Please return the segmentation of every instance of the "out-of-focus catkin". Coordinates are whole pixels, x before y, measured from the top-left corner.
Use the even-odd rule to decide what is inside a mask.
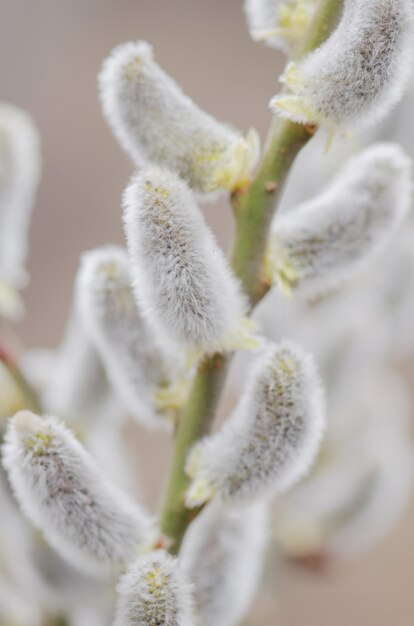
[[[350,278],[373,259],[390,241],[411,207],[412,201],[412,162],[399,146],[392,144],[375,144],[360,154],[352,158],[343,170],[322,194],[275,218],[272,229],[267,259],[267,270],[284,294],[298,293],[306,297],[319,296]]]
[[[178,375],[180,359],[162,350],[152,331],[140,314],[132,292],[128,256],[125,250],[116,246],[105,246],[83,254],[77,282],[77,304],[86,329],[103,361],[109,378],[127,407],[136,418],[150,427],[166,426],[169,418],[174,416],[173,404],[174,398],[170,398],[172,404],[160,405],[159,399]],[[175,402],[180,403],[178,391],[180,386],[177,382]],[[186,383],[182,382],[183,392]]]
[[[24,265],[27,253],[27,239],[30,214],[34,204],[35,194],[40,176],[41,162],[38,132],[32,120],[26,112],[10,104],[0,102],[0,316],[11,318],[19,317],[23,310],[17,290],[26,285],[27,277]]]
[[[199,626],[234,626],[241,621],[248,609],[257,591],[262,572],[267,535],[267,507],[262,503],[245,508],[241,511],[230,510],[212,502],[200,515],[189,528],[180,552],[180,564],[185,574],[192,583],[195,608],[195,623]]]
[[[250,34],[254,41],[262,41],[272,47],[287,51],[302,38],[312,19],[318,0],[245,0],[245,13]]]

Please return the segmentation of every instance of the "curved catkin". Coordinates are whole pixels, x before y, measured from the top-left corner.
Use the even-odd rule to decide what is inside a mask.
[[[179,86],[154,62],[151,46],[144,41],[126,43],[115,48],[104,63],[99,78],[99,88],[103,112],[109,125],[122,146],[137,166],[154,163],[177,172],[195,190],[202,193],[211,192],[220,188],[232,189],[246,182],[258,156],[258,135],[251,130],[245,139],[235,130],[219,122],[196,106],[181,90]]]
[[[268,269],[282,292],[288,296],[292,291],[307,297],[319,296],[351,278],[381,252],[390,241],[407,215],[412,203],[412,162],[399,146],[392,144],[375,144],[358,155],[353,157],[325,192],[313,199],[304,203],[275,219],[271,234],[268,255]]]
[[[338,27],[321,47],[296,64],[290,64],[283,79],[292,93],[275,97],[271,102],[271,107],[282,116],[301,123],[324,124],[331,130],[335,128],[365,128],[377,122],[399,101],[408,80],[412,65],[413,41],[414,33],[412,1],[407,0],[345,0],[344,12]]]
[[[156,625],[169,626],[194,626],[191,593],[189,586],[179,567],[178,560],[163,551],[157,551],[147,556],[142,557],[129,568],[118,584],[117,605],[114,626],[152,626]]]
[[[317,5],[317,0],[245,0],[244,9],[250,34],[253,40],[262,41],[272,47],[288,51],[292,45],[300,40],[310,23]]]
[[[40,175],[41,162],[38,131],[29,115],[21,109],[0,101],[0,315],[11,318],[18,317],[22,312],[22,306],[16,290],[26,284],[27,278],[24,266],[27,252],[27,234],[30,216]]]
[[[240,622],[249,608],[259,586],[263,567],[264,553],[267,541],[267,508],[261,503],[252,507],[247,507],[240,511],[229,510],[213,503],[207,507],[191,525],[185,537],[180,553],[180,565],[186,576],[192,583],[195,612],[195,625],[200,626],[234,626]]]
[[[155,401],[156,393],[162,388],[166,388],[172,377],[177,374],[179,358],[175,357],[175,366],[172,359],[163,353],[154,338],[154,334],[142,317],[136,305],[132,291],[128,260],[128,256],[125,250],[117,246],[105,246],[91,251],[83,255],[77,281],[77,305],[89,337],[93,342],[104,363],[109,378],[126,406],[136,418],[151,427],[167,426],[168,410],[158,409]]]
[[[14,416],[9,423],[3,447],[3,463],[14,493],[23,511],[35,526],[41,530],[47,542],[64,558],[76,566],[95,574],[107,572],[109,567],[120,565],[132,559],[142,544],[147,544],[152,538],[152,524],[146,514],[103,476],[87,453],[67,428],[55,418],[41,418],[28,411],[21,411]]]
[[[218,432],[196,444],[189,456],[186,469],[192,480],[187,495],[187,506],[196,506],[215,496],[224,503],[252,503],[258,499],[275,495],[288,489],[307,472],[318,451],[325,423],[323,395],[313,358],[293,343],[284,342],[268,347],[257,360],[249,379],[246,390],[232,416]]]
[[[135,176],[127,188],[124,197],[124,224],[137,303],[157,335],[189,347],[212,351],[227,344],[237,332],[247,307],[239,286],[193,198],[186,184],[174,174],[157,168],[149,168]]]

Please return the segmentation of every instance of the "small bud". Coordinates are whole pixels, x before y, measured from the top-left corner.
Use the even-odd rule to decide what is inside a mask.
[[[269,46],[287,51],[291,46],[299,41],[304,34],[312,19],[318,0],[245,0],[245,12],[250,34],[254,41],[263,41]]]
[[[376,123],[400,100],[411,70],[413,45],[413,14],[411,0],[346,0],[341,21],[327,41],[296,64],[289,64],[283,79],[292,94],[276,96],[271,102],[271,108],[283,117],[305,124],[324,125],[331,131],[337,128],[348,129],[367,127]]]
[[[275,218],[267,258],[267,271],[274,279],[283,294],[300,293],[306,297],[320,296],[350,278],[376,256],[390,241],[411,207],[412,191],[411,161],[396,144],[375,144],[352,159],[324,193]]]
[[[313,358],[294,344],[284,342],[279,345],[271,345],[258,359],[247,384],[247,388],[232,416],[217,433],[203,440],[195,446],[189,456],[186,470],[193,481],[187,493],[187,503],[189,507],[201,504],[215,495],[223,502],[252,502],[256,499],[281,493],[289,488],[307,472],[318,451],[325,421],[323,396]]]
[[[152,48],[144,41],[123,44],[115,48],[104,64],[99,77],[99,86],[103,111],[108,123],[121,145],[138,167],[151,163],[166,167],[178,173],[196,191],[206,193],[221,188],[232,189],[245,183],[258,157],[258,137],[255,131],[250,131],[245,138],[228,126],[222,124],[200,109],[184,94],[176,83],[153,60]]]
[[[124,197],[124,224],[131,264],[131,271],[134,281],[135,295],[139,308],[158,336],[184,344],[190,348],[211,351],[245,345],[250,346],[252,339],[245,328],[243,317],[248,309],[237,280],[231,272],[225,259],[195,202],[188,186],[174,174],[155,168],[150,168],[135,176],[126,190]]]
[[[133,564],[121,579],[118,586],[118,599],[114,626],[152,626],[156,625],[175,626],[193,626],[192,604],[190,588],[179,568],[178,560],[162,551],[157,551],[147,556],[141,558]]]
[[[231,511],[211,503],[191,525],[185,537],[180,554],[180,563],[183,571],[192,583],[196,617],[198,626],[233,626],[240,623],[252,602],[258,588],[262,571],[267,534],[267,517],[265,507],[261,504],[238,511]]]
[[[22,312],[22,305],[17,289],[25,286],[27,279],[24,267],[27,251],[27,234],[30,215],[40,174],[39,136],[32,120],[24,111],[5,103],[0,103],[0,316],[11,318],[19,317]]]
[[[153,333],[142,318],[133,298],[127,253],[121,247],[107,246],[88,252],[83,256],[77,283],[77,303],[86,329],[105,365],[108,376],[117,391],[132,414],[149,426],[165,426],[167,417],[173,415],[164,407],[165,411],[157,409],[156,403],[157,393],[163,393],[172,381],[171,377],[177,373],[177,356],[174,364],[172,358],[161,352],[159,345],[155,342]]]
[[[93,461],[68,429],[55,418],[41,418],[28,411],[21,411],[10,420],[3,447],[3,464],[7,472],[14,493],[23,511],[35,526],[42,531],[47,542],[64,558],[76,566],[96,574],[105,570],[111,565],[115,566],[129,561],[136,555],[141,544],[149,542],[152,530],[150,521],[141,509],[102,476]]]

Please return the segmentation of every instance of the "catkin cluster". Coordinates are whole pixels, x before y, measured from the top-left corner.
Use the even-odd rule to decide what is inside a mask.
[[[200,109],[155,61],[151,46],[142,40],[117,46],[104,63],[98,78],[100,100],[106,121],[135,168],[121,200],[125,246],[103,245],[82,254],[75,282],[72,307],[62,343],[56,350],[30,351],[21,368],[0,349],[0,417],[8,417],[1,449],[0,488],[0,623],[41,626],[49,616],[66,617],[73,626],[169,626],[238,626],[258,592],[270,541],[283,562],[302,564],[350,555],[381,537],[405,510],[413,489],[413,447],[408,438],[408,395],[392,371],[392,359],[402,356],[390,337],[398,318],[406,356],[412,357],[412,266],[412,160],[398,145],[381,140],[353,155],[324,188],[274,217],[264,194],[274,194],[296,147],[288,144],[298,129],[291,122],[324,127],[329,133],[363,129],[382,119],[401,98],[412,64],[414,30],[412,0],[345,0],[338,22],[321,47],[289,63],[281,79],[285,90],[271,100],[271,108],[286,121],[275,124],[256,180],[251,184],[259,152],[258,134],[250,130],[246,136]],[[15,318],[21,310],[18,290],[24,285],[28,219],[41,169],[37,133],[26,113],[0,103],[0,320]],[[174,492],[159,520],[135,500],[138,484],[127,475],[129,455],[122,441],[128,416],[149,429],[166,427],[177,439],[168,494]],[[302,44],[311,41],[326,3],[310,0],[245,0],[244,7],[250,36],[295,57]],[[243,289],[243,269],[237,278],[197,204],[223,190],[235,195],[236,243],[249,269],[258,265],[257,292],[269,292],[255,313]],[[232,382],[239,395],[233,411],[214,432],[207,432],[207,422],[225,373],[224,359],[236,350],[250,351],[237,361]],[[16,568],[8,536],[13,531],[23,572]],[[401,244],[380,258],[394,236]],[[286,304],[280,296],[299,295]],[[28,591],[24,603],[18,601],[23,589]]]

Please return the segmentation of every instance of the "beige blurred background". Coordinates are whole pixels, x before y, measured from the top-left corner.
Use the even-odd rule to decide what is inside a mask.
[[[71,297],[72,282],[81,251],[102,243],[122,241],[120,214],[120,195],[131,172],[131,166],[111,135],[101,116],[96,90],[96,76],[102,60],[113,46],[129,39],[144,38],[154,45],[157,60],[199,104],[220,118],[244,129],[254,124],[263,137],[270,119],[267,103],[277,88],[277,79],[282,62],[275,52],[252,43],[248,37],[239,0],[0,0],[0,70],[1,98],[28,109],[33,115],[42,135],[44,169],[32,226],[29,264],[31,283],[26,293],[28,316],[19,331],[27,346],[54,346],[61,337]],[[284,626],[390,626],[411,626],[414,622],[414,510],[378,548],[328,577],[292,574],[277,588],[265,583],[265,601],[249,624],[280,624]],[[140,434],[137,451],[141,467],[151,479],[151,491],[158,489],[170,449],[168,441]],[[232,215],[225,203],[207,207],[206,215],[223,246],[228,248],[232,229]],[[154,501],[157,495],[147,493],[147,499]]]

